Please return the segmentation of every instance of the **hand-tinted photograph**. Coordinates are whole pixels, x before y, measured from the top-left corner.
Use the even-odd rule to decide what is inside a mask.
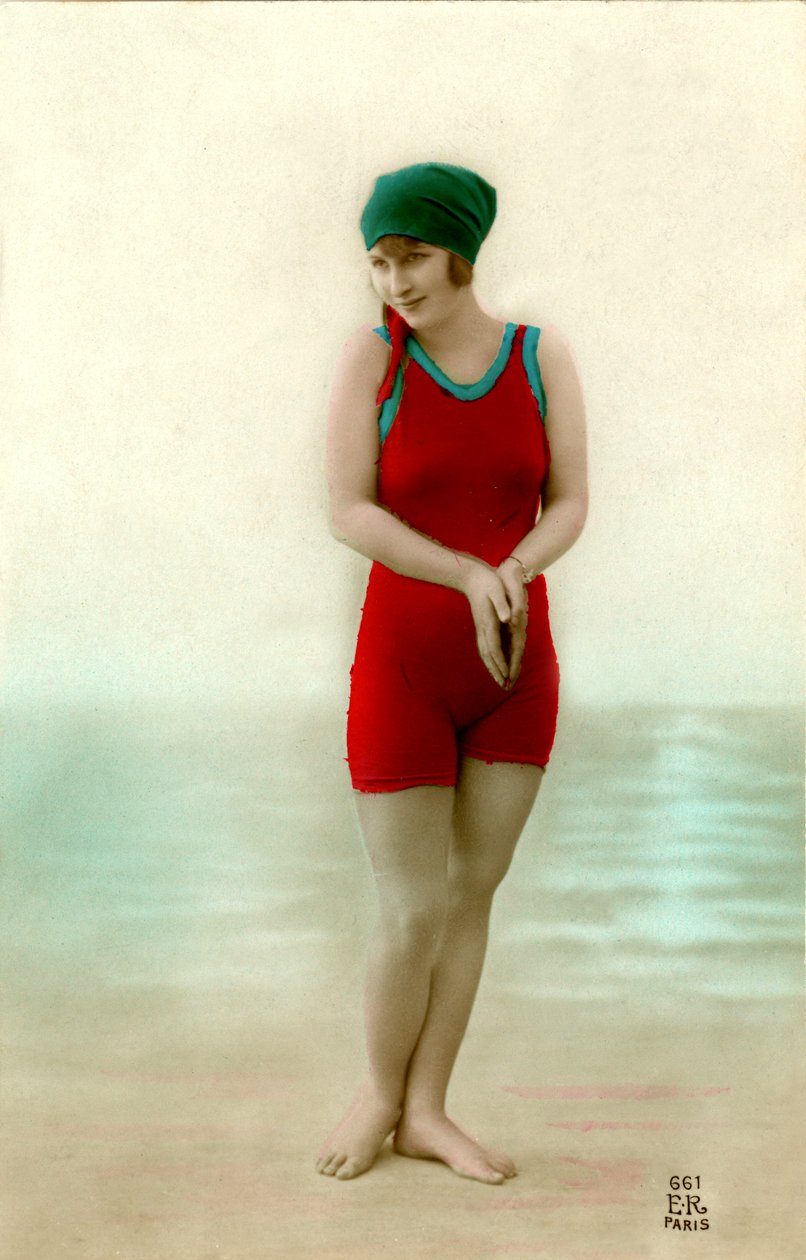
[[[799,1253],[803,987],[803,102],[804,9],[796,3],[554,2],[110,3],[8,4],[2,9],[4,530],[3,537],[2,935],[4,1255],[26,1260],[681,1260],[794,1260]]]

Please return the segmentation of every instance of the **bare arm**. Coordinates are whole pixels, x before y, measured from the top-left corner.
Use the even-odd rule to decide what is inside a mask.
[[[380,453],[376,396],[387,369],[389,351],[381,339],[368,328],[361,329],[345,344],[338,362],[329,409],[326,458],[330,525],[334,537],[368,558],[374,559],[400,574],[455,589],[467,596],[475,622],[479,652],[490,673],[502,686],[508,678],[508,666],[500,644],[499,622],[509,620],[511,610],[503,580],[493,567],[477,557],[451,550],[406,524],[377,502],[377,465]]]
[[[541,573],[568,550],[580,535],[584,526],[588,504],[585,406],[579,375],[570,346],[556,328],[549,327],[542,331],[538,344],[538,360],[547,398],[546,430],[551,453],[550,471],[544,491],[541,514],[538,522],[513,550],[531,577]]]
[[[585,408],[581,384],[570,347],[556,328],[550,326],[542,331],[538,344],[538,361],[547,396],[546,430],[551,453],[550,471],[543,495],[542,508],[538,522],[513,550],[513,558],[506,558],[498,568],[506,589],[512,611],[509,669],[511,682],[517,681],[525,645],[528,607],[524,583],[543,571],[569,549],[579,536],[585,523],[588,501]]]
[[[336,539],[369,558],[379,561],[397,573],[461,590],[469,561],[407,525],[377,502],[377,464],[380,452],[375,396],[386,371],[389,349],[370,329],[361,329],[346,344],[341,353],[332,390],[328,426],[327,463],[331,531]]]

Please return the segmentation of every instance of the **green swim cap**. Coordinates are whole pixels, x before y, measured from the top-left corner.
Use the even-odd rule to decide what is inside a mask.
[[[490,230],[496,214],[496,191],[480,176],[467,168],[439,163],[420,163],[380,176],[361,217],[361,228],[368,251],[382,237],[388,235],[405,235],[446,249],[474,263],[481,245]]]

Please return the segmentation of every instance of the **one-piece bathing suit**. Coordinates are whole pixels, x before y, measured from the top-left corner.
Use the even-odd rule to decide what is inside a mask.
[[[371,566],[352,668],[347,727],[347,757],[353,788],[366,792],[393,791],[419,785],[456,785],[459,756],[546,766],[554,740],[558,700],[559,669],[550,630],[545,579],[541,574],[528,585],[528,626],[520,676],[509,691],[494,681],[479,657],[474,623],[467,599],[459,590],[398,574],[377,561]],[[381,409],[378,501],[411,527],[453,550],[467,552],[497,567],[535,525],[551,457],[544,425],[545,401],[536,354],[540,329],[507,323],[497,358],[479,382],[457,385],[444,374],[411,335],[406,338],[407,365],[398,367],[392,395]],[[386,328],[374,330],[389,343]]]

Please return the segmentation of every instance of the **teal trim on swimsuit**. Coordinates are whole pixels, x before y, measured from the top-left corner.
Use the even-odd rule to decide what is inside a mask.
[[[391,396],[382,404],[378,419],[380,438],[382,444],[388,435],[398,411],[403,391],[403,370],[401,365],[397,370]]]
[[[537,350],[541,329],[538,327],[526,325],[522,346],[523,361],[529,383],[540,408],[541,421],[545,424],[547,406],[546,397],[537,356]]]
[[[406,338],[406,348],[414,361],[442,388],[459,400],[468,401],[480,398],[491,390],[502,373],[508,361],[517,324],[506,323],[501,345],[495,360],[480,380],[474,383],[464,384],[454,382],[444,373],[419,344],[413,335]]]
[[[406,348],[411,357],[443,388],[461,400],[473,400],[489,392],[501,374],[508,360],[517,324],[507,322],[500,349],[495,361],[479,381],[471,384],[456,384],[430,358],[412,335],[406,338]],[[541,329],[537,327],[526,325],[522,346],[523,363],[532,392],[539,405],[541,420],[545,425],[546,407],[546,397],[537,357],[537,350]],[[378,420],[381,444],[386,439],[399,409],[403,388],[403,370],[401,365],[396,374],[392,394],[381,407]],[[388,329],[383,325],[372,329],[388,345],[392,345]]]
[[[401,364],[396,373],[392,393],[388,399],[382,404],[378,419],[380,443],[383,444],[391,428],[398,411],[403,391],[403,369]],[[392,345],[388,330],[384,325],[372,329],[388,345]]]

